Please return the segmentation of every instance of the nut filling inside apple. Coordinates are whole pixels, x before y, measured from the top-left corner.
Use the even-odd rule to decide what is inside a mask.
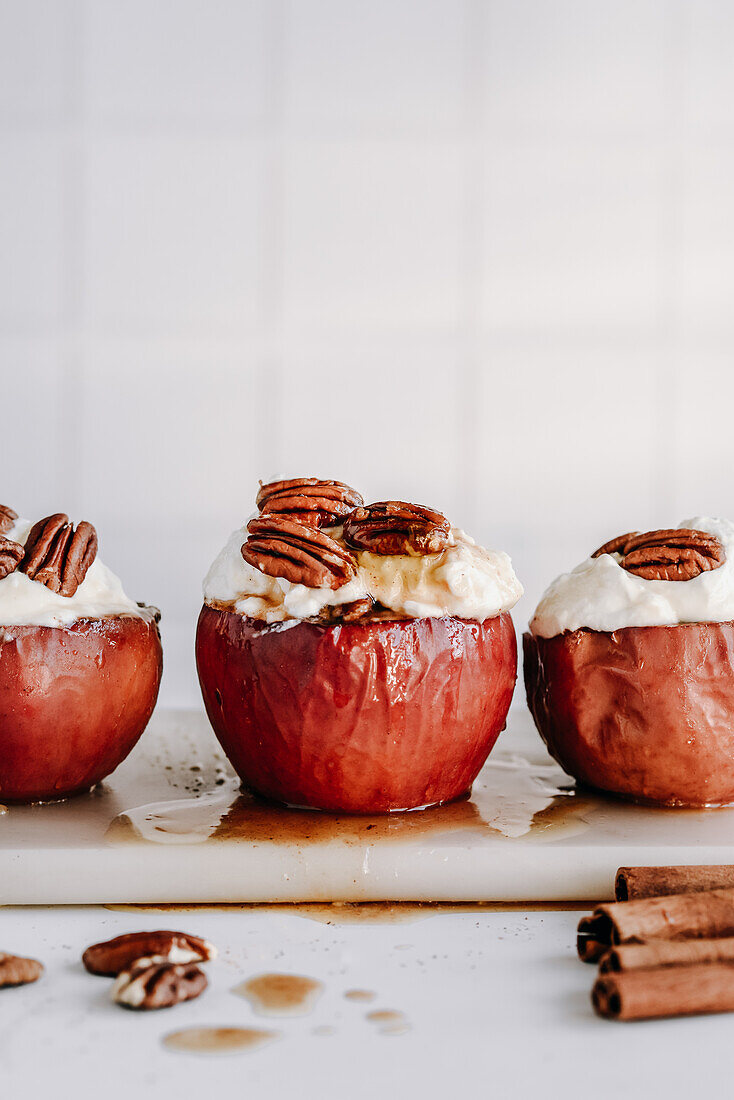
[[[370,813],[420,808],[456,799],[467,792],[504,726],[516,678],[516,639],[509,611],[522,592],[506,555],[479,547],[435,510],[397,500],[364,505],[361,496],[344,483],[302,478],[260,487],[257,515],[233,535],[207,574],[196,642],[197,667],[206,709],[216,735],[246,787],[287,805],[337,812]]]

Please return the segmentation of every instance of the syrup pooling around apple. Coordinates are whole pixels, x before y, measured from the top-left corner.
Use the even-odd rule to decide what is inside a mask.
[[[304,477],[261,485],[256,499],[261,512],[232,534],[203,581],[206,604],[267,623],[284,623],[316,618],[329,622],[382,618],[411,619],[450,616],[481,621],[511,609],[523,593],[507,553],[483,548],[435,509],[400,501],[382,501],[364,506],[360,493],[341,482]]]

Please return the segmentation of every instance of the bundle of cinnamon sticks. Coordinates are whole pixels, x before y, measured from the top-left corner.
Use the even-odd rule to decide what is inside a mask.
[[[592,991],[592,1002],[598,1014],[608,1019],[633,1020],[734,1011],[734,865],[670,867],[622,867],[616,875],[614,903],[600,905],[578,924],[577,949],[582,962],[599,963],[599,972]]]

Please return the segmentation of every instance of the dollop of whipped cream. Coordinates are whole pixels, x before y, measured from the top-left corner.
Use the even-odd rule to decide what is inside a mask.
[[[694,517],[679,524],[679,528],[693,528],[716,535],[724,547],[726,560],[720,567],[704,572],[687,581],[645,580],[622,568],[619,554],[605,554],[595,558],[589,557],[569,573],[563,574],[553,581],[542,596],[530,625],[531,632],[537,636],[549,637],[583,628],[607,632],[634,626],[654,626],[696,622],[722,622],[734,620],[734,525],[726,520],[707,517]]]
[[[460,529],[452,529],[451,545],[441,553],[423,556],[379,555],[368,552],[356,552],[357,575],[339,589],[311,588],[263,573],[243,559],[240,550],[248,534],[245,526],[234,531],[206,575],[203,586],[204,598],[207,603],[227,607],[243,615],[270,623],[300,620],[314,616],[327,606],[340,606],[370,595],[398,618],[415,618],[453,616],[466,619],[484,620],[512,608],[523,593],[507,553],[482,548]],[[328,534],[340,541],[342,528],[328,528]]]
[[[119,616],[145,617],[146,612],[127,596],[118,577],[96,557],[74,596],[66,597],[55,593],[39,582],[31,579],[17,570],[0,580],[0,626],[35,625],[53,627],[67,626],[80,619]],[[30,521],[18,519],[10,530],[4,533],[6,537],[24,545],[32,525]]]

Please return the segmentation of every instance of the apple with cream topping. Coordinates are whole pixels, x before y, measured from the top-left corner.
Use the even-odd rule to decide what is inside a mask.
[[[523,592],[506,554],[483,549],[431,508],[391,500],[364,506],[361,496],[341,482],[302,478],[262,485],[256,499],[260,513],[234,532],[206,575],[196,643],[197,666],[206,709],[218,739],[247,788],[288,805],[354,813],[371,813],[422,807],[452,800],[467,792],[504,726],[516,678],[516,639],[509,611]]]
[[[156,703],[162,665],[162,652],[155,608],[141,607],[127,597],[118,578],[97,559],[97,533],[92,525],[83,521],[75,527],[64,513],[54,514],[32,525],[5,506],[0,507],[0,802],[55,800],[87,790],[116,768],[141,736]]]
[[[528,703],[541,736],[564,769],[583,783],[632,799],[669,806],[723,805],[734,801],[734,524],[701,516],[672,529],[622,535],[605,544],[570,573],[557,577],[542,597],[524,640],[524,672]]]

